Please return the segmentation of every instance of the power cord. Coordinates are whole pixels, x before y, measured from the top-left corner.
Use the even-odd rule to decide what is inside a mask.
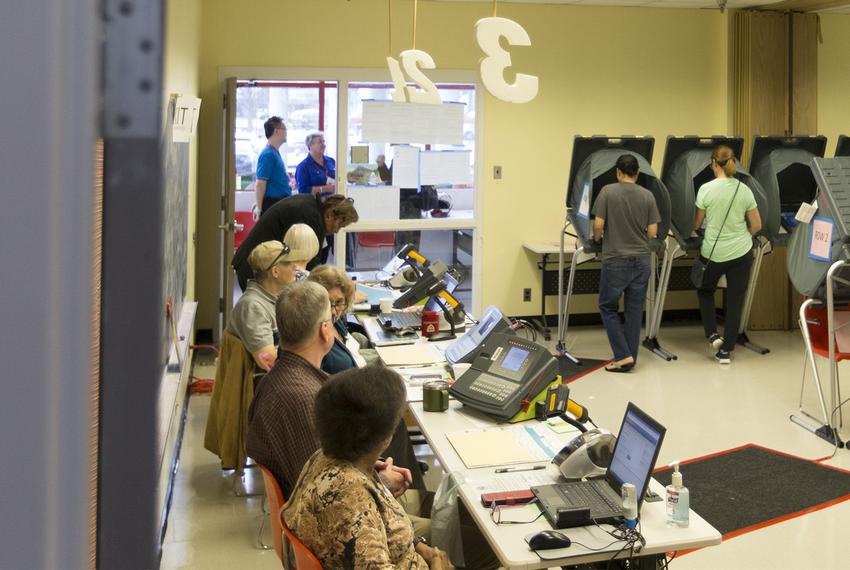
[[[536,342],[537,338],[537,331],[533,324],[528,321],[524,319],[511,319],[511,324],[510,329],[516,331],[519,335],[519,331],[526,331],[527,336],[532,342]]]
[[[843,407],[846,403],[850,401],[850,398],[847,398],[836,406],[832,411],[830,415],[830,426],[833,430],[834,442],[834,447],[833,452],[828,459],[834,458],[839,448],[839,440],[838,433],[836,429],[831,426],[835,426],[835,416],[839,409]]]

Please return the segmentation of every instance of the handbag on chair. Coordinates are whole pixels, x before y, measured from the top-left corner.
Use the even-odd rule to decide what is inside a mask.
[[[709,257],[704,263],[700,257],[696,258],[692,267],[690,275],[690,280],[697,289],[701,289],[704,281],[704,276],[718,241],[723,228],[736,198],[741,182],[739,180],[723,221],[719,230],[718,231],[718,235],[712,248]]]

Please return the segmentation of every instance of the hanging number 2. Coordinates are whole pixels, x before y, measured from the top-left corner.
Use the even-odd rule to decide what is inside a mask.
[[[394,57],[387,57],[387,62],[395,88],[393,95],[393,100],[399,102],[406,102],[433,104],[441,104],[441,98],[434,83],[424,75],[421,69],[432,69],[436,67],[433,59],[428,53],[421,50],[406,50],[401,53],[401,64]],[[407,86],[404,77],[404,72],[417,86]]]
[[[516,46],[530,46],[531,42],[529,36],[523,27],[516,22],[505,18],[494,17],[480,19],[476,24],[476,39],[479,46],[486,56],[480,60],[480,75],[485,88],[495,97],[507,102],[518,103],[525,103],[534,99],[538,92],[538,80],[537,76],[517,73],[514,84],[508,84],[504,78],[504,70],[511,66],[511,54],[500,46],[500,38],[504,37],[509,45]]]
[[[484,86],[491,95],[503,101],[514,103],[526,103],[534,99],[538,92],[538,77],[517,72],[514,83],[508,84],[504,78],[504,72],[512,63],[510,53],[499,44],[502,37],[511,46],[531,46],[530,37],[523,27],[515,21],[498,17],[488,17],[478,21],[475,26],[476,40],[484,55],[480,62],[480,75]],[[394,101],[433,104],[441,104],[441,98],[434,83],[423,73],[422,69],[435,69],[434,59],[427,52],[412,49],[401,52],[401,63],[393,57],[387,57],[387,62],[395,89],[392,96]],[[416,85],[412,86],[406,85],[405,74]]]

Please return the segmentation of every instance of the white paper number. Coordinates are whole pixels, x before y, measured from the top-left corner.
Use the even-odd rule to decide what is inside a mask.
[[[441,98],[434,83],[424,75],[421,69],[432,69],[436,67],[433,59],[428,53],[421,50],[406,50],[401,53],[401,64],[394,57],[387,57],[387,62],[395,88],[392,100],[402,102],[408,101],[415,103],[440,104]],[[406,86],[402,66],[407,76],[419,87],[411,86]]]
[[[485,54],[480,63],[480,75],[485,88],[495,97],[507,102],[518,103],[525,103],[534,99],[538,92],[538,80],[537,76],[517,73],[514,84],[508,84],[504,78],[504,70],[511,66],[511,54],[500,46],[500,38],[504,37],[510,46],[531,46],[530,37],[522,26],[514,21],[505,18],[493,17],[480,19],[476,24],[476,39],[479,46]]]

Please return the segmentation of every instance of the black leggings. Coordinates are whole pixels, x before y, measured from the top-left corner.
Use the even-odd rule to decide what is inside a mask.
[[[722,350],[731,352],[735,348],[741,322],[743,305],[747,290],[753,258],[752,252],[748,252],[739,258],[723,262],[707,262],[706,258],[700,257],[703,263],[708,263],[703,280],[703,286],[697,291],[701,316],[706,338],[717,332],[716,311],[714,296],[718,281],[722,275],[726,276],[727,283],[725,308],[724,339]]]

